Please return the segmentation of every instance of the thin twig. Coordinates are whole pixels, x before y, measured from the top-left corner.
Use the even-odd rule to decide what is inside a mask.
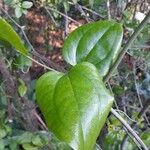
[[[147,146],[145,145],[141,139],[136,133],[129,125],[122,117],[119,117],[121,116],[117,114],[119,113],[115,113],[117,112],[113,109],[111,109],[111,111],[116,118],[125,126],[123,127],[127,127],[126,128],[130,133],[137,141],[142,147],[144,150],[148,150]]]
[[[136,140],[136,139],[133,138],[133,137],[123,125],[123,128],[126,132],[129,138],[130,137],[131,138],[134,143],[135,143],[138,148],[138,150],[143,150]],[[122,150],[121,147],[120,150]]]
[[[27,56],[26,55],[27,58],[34,62],[38,65],[42,66],[42,67],[52,71],[57,71],[39,62],[31,57]]]
[[[101,15],[95,11],[84,6],[81,6],[82,8],[94,14],[95,15],[99,16],[99,17],[104,19],[105,17]]]
[[[135,110],[136,111],[140,111],[140,108],[130,105],[125,104],[125,106],[130,108],[131,109]]]
[[[40,59],[48,65],[55,70],[62,72],[66,72],[65,68],[60,66],[60,65],[57,64],[43,56],[35,51],[33,51],[32,54],[39,59]]]
[[[57,23],[54,18],[50,11],[45,7],[44,8],[50,17],[53,22],[54,22],[55,26],[57,26]]]
[[[83,9],[82,6],[77,3],[76,5],[78,10],[80,11],[81,15],[83,15],[88,23],[90,22],[90,21]]]
[[[138,115],[138,118],[141,118],[145,113],[148,109],[150,105],[150,99],[146,100],[146,102],[144,104],[144,106],[141,110]],[[128,139],[128,135],[127,133],[124,137],[124,138],[121,144],[121,149],[123,150]],[[132,126],[131,124],[132,129],[135,129],[137,123],[135,122],[133,122]]]
[[[136,45],[138,46],[134,45],[132,46],[132,50],[134,48],[135,49],[139,48],[137,49],[141,48],[142,49],[149,49],[150,47],[150,45],[146,44],[148,45]]]
[[[150,18],[150,10],[149,12],[145,18],[135,30],[133,34],[131,36],[128,41],[125,45],[124,48],[123,48],[118,56],[118,58],[113,65],[104,79],[104,82],[107,82],[111,76],[114,71],[118,66],[125,54],[132,44],[133,42],[139,34],[144,27],[148,22]]]
[[[80,5],[82,8],[83,9],[90,12],[91,13],[95,15],[99,16],[99,17],[104,19],[104,17],[95,11],[84,6]],[[74,5],[74,3],[70,2],[68,2],[69,4]]]
[[[64,39],[65,39],[69,32],[68,31],[69,22],[68,18],[65,17],[64,20],[65,18],[65,26],[64,35]],[[68,16],[68,14],[66,10],[63,11],[65,11],[65,15]]]
[[[45,123],[44,122],[35,110],[33,110],[33,113],[37,119],[39,121],[46,131],[48,131],[48,129]]]
[[[82,25],[80,23],[70,17],[59,11],[51,7],[44,6],[47,8],[47,9],[55,12],[61,15],[62,16],[67,18],[73,22],[74,22],[78,25]]]
[[[107,6],[107,10],[108,20],[112,20],[111,19],[110,6],[110,2],[111,1],[107,0],[106,4]]]
[[[124,111],[117,109],[114,110],[125,115],[127,119],[133,122],[136,122],[137,124],[137,122],[128,116]]]

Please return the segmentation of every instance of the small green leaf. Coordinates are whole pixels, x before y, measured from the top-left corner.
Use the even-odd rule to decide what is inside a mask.
[[[89,0],[89,3],[92,8],[95,0]]]
[[[18,88],[18,91],[21,97],[22,97],[26,94],[27,88],[23,80],[21,79],[19,79],[20,84]]]
[[[106,88],[95,66],[87,62],[83,62],[73,67],[67,74],[63,75],[62,73],[54,72],[50,72],[45,74],[37,81],[36,90],[36,96],[38,104],[44,116],[48,126],[51,131],[55,134],[58,139],[63,141],[69,144],[73,149],[80,150],[90,150],[94,147],[97,138],[101,129],[105,122],[113,102],[113,97]]]
[[[115,95],[120,95],[124,93],[124,88],[118,85],[114,86],[112,90]]]
[[[16,7],[15,10],[15,14],[17,18],[20,18],[22,16],[23,12],[22,13],[22,8],[18,7]]]
[[[29,12],[25,9],[22,10],[23,14],[25,14],[25,15]]]
[[[66,1],[64,1],[63,4],[66,12],[70,10],[69,9],[70,7],[68,2]]]
[[[33,145],[40,147],[44,146],[43,145],[42,141],[39,135],[35,135],[32,137],[32,141]]]
[[[24,144],[21,146],[25,149],[23,150],[38,150],[38,147],[33,146],[33,145],[26,143],[28,144]]]
[[[27,9],[32,7],[33,5],[33,3],[28,1],[24,1],[22,4],[22,8],[26,8]]]
[[[0,39],[6,40],[5,41],[10,43],[17,51],[26,56],[28,56],[28,52],[19,36],[18,35],[14,30],[5,20],[0,17]]]
[[[20,144],[29,143],[33,140],[32,139],[33,134],[29,132],[25,132],[19,137],[18,142]]]
[[[148,129],[148,130],[142,133],[141,137],[144,143],[148,146],[149,146],[150,149],[150,129]]]
[[[4,127],[7,134],[11,134],[12,130],[12,128],[10,126],[6,125]]]
[[[22,55],[19,55],[15,57],[14,64],[16,67],[23,70],[32,66],[32,61]]]
[[[113,21],[99,21],[93,23],[87,24],[80,27],[70,34],[66,40],[65,41],[63,48],[63,54],[64,58],[69,64],[74,65],[75,65],[80,62],[86,61],[91,63],[95,65],[98,69],[101,75],[101,76],[105,76],[109,70],[112,64],[116,59],[118,55],[120,49],[123,33],[121,24],[117,23]]]

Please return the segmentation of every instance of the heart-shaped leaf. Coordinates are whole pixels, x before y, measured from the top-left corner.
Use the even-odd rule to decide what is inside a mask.
[[[78,150],[92,150],[100,131],[106,120],[108,114],[112,105],[113,100],[113,96],[111,96],[109,92],[104,85],[100,76],[95,66],[87,62],[83,62],[75,66],[65,75],[61,73],[55,72],[50,72],[45,74],[37,81],[36,90],[36,97],[40,108],[44,116],[48,126],[51,131],[61,140],[69,144],[73,149]]]
[[[66,40],[65,41],[63,49],[63,55],[66,61],[72,65],[75,65],[79,62],[86,61],[91,63],[95,65],[98,69],[101,75],[101,76],[105,76],[107,73],[111,65],[115,60],[119,52],[121,44],[123,33],[121,24],[117,23],[113,21],[100,21],[88,24],[87,24],[80,27],[70,34]]]
[[[14,30],[5,20],[0,17],[0,41],[2,38],[2,40],[7,42],[11,44],[17,51],[26,56],[28,55],[28,52],[19,36],[18,35]]]

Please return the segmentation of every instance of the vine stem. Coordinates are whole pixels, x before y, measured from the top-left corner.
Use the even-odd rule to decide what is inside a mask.
[[[139,113],[138,116],[138,118],[142,118],[140,117],[144,116],[145,113],[148,109],[150,105],[150,99],[147,99],[143,106],[143,107]],[[128,135],[127,133],[124,137],[124,138],[121,144],[121,149],[124,150],[124,147],[128,139]],[[135,129],[137,123],[135,122],[134,121],[131,125],[132,129]]]
[[[148,22],[150,18],[150,10],[147,15],[137,28],[136,28],[134,32],[129,39],[122,50],[121,51],[119,55],[118,54],[118,58],[113,65],[104,79],[104,82],[107,82],[111,76],[114,71],[118,66],[125,54],[132,44],[133,42],[139,34],[144,27]]]
[[[51,71],[57,71],[55,69],[48,67],[48,66],[41,63],[29,56],[25,56],[33,62],[42,67]]]

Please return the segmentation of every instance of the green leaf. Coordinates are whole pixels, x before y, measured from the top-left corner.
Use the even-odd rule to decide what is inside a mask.
[[[20,84],[18,88],[18,91],[21,97],[22,97],[26,94],[27,90],[27,88],[23,80],[21,79],[19,79]]]
[[[121,44],[123,34],[122,30],[122,26],[120,24],[113,21],[98,21],[98,22],[87,24],[80,27],[70,34],[66,40],[65,41],[63,49],[63,54],[64,58],[69,64],[74,65],[75,65],[80,62],[86,61],[91,63],[95,65],[98,69],[101,75],[101,76],[105,76],[109,70],[111,66],[111,65],[115,60],[119,52]]]
[[[22,8],[18,7],[16,7],[15,10],[15,14],[17,18],[20,18],[22,16],[23,12],[22,13]]]
[[[37,80],[36,91],[36,96],[38,104],[44,116],[48,126],[51,131],[56,135],[58,139],[63,141],[69,144],[73,149],[80,150],[90,150],[94,147],[95,143],[100,131],[106,120],[108,114],[112,105],[113,99],[109,92],[104,85],[100,76],[95,66],[87,62],[83,62],[73,67],[67,74],[63,75],[62,73],[54,72],[50,72],[45,74]]]
[[[32,7],[33,5],[33,3],[28,1],[24,1],[22,4],[22,8],[26,8],[27,9]]]
[[[25,69],[32,66],[32,61],[22,55],[17,55],[15,58],[14,63],[17,68],[24,70],[27,70]]]
[[[120,95],[124,93],[124,88],[118,85],[115,85],[112,90],[115,95]]]
[[[41,139],[39,135],[35,135],[32,137],[32,141],[33,145],[37,145],[36,146],[40,147],[44,146]]]
[[[27,15],[26,14],[28,13],[27,9],[24,9],[22,10],[23,14]]]
[[[29,132],[25,132],[19,137],[18,142],[20,144],[29,143],[33,140],[32,139],[33,134]]]
[[[38,147],[33,146],[33,145],[26,143],[28,144],[24,144],[21,146],[25,149],[23,150],[38,150]]]
[[[18,35],[14,30],[5,20],[0,17],[0,39],[6,40],[5,41],[10,43],[17,51],[26,56],[28,56],[28,52],[19,36]]]
[[[89,0],[89,3],[92,8],[93,5],[95,0]]]
[[[66,12],[70,10],[69,9],[70,7],[68,2],[66,1],[64,1],[63,4],[64,7]]]

